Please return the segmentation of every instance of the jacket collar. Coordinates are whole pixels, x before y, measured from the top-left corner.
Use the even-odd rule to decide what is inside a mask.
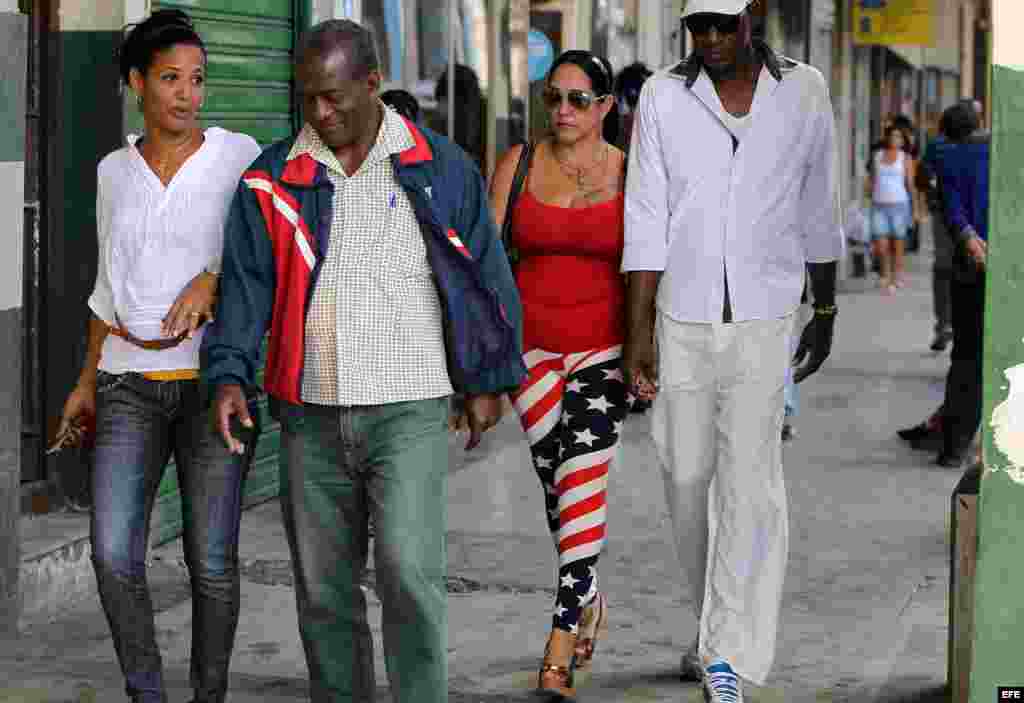
[[[415,142],[414,146],[398,154],[399,163],[403,166],[409,166],[430,161],[433,159],[433,154],[429,144],[425,136],[415,123],[403,116],[402,118],[405,122]]]
[[[281,181],[290,185],[302,187],[313,187],[319,179],[326,176],[324,165],[317,160],[313,154],[317,140],[312,137],[312,127],[306,124],[293,141],[287,155]],[[413,142],[412,146],[397,153],[399,165],[408,166],[431,161],[433,154],[427,139],[415,123],[402,116]],[[385,119],[390,118],[386,112]]]
[[[755,55],[775,80],[781,82],[784,76],[800,65],[795,61],[777,53],[761,39],[754,39],[752,43]],[[694,51],[685,59],[679,62],[668,71],[669,74],[683,80],[687,88],[692,88],[699,77],[703,68],[703,63],[698,54]]]

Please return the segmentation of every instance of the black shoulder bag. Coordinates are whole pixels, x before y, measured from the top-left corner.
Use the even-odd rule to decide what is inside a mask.
[[[526,142],[520,154],[505,210],[505,214],[501,234],[502,243],[510,262],[514,265],[518,260],[518,254],[512,244],[511,230],[515,203],[522,190],[532,157],[534,146],[533,142]]]

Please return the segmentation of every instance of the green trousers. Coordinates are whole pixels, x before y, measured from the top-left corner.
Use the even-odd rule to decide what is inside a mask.
[[[443,703],[447,701],[446,501],[449,460],[447,429],[449,398],[442,398],[363,407],[305,406],[294,420],[282,420],[281,499],[295,573],[299,628],[308,664],[312,703],[373,702],[375,690],[373,643],[367,619],[365,595],[360,585],[368,559],[368,519],[374,523],[375,590],[383,605],[383,644],[388,677],[394,703]]]

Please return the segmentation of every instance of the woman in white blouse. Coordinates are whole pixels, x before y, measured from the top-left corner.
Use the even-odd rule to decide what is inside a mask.
[[[170,457],[174,457],[181,489],[186,560],[192,579],[193,623],[191,680],[196,703],[224,702],[239,609],[238,537],[243,486],[259,427],[241,428],[247,447],[242,455],[232,454],[212,429],[208,416],[209,399],[198,378],[199,352],[204,323],[213,317],[224,223],[241,174],[261,152],[253,138],[218,128],[201,129],[197,119],[204,95],[206,52],[186,13],[164,9],[133,28],[119,52],[121,75],[136,95],[145,123],[145,134],[104,158],[98,168],[97,220],[99,245],[98,274],[90,305],[88,352],[78,383],[65,404],[61,432],[94,416],[96,429],[91,534],[94,570],[130,698],[137,703],[163,703],[165,695],[152,606],[144,573],[149,519],[156,492]]]

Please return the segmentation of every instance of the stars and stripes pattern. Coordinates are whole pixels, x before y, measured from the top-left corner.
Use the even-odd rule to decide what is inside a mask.
[[[582,609],[597,595],[596,563],[605,543],[606,499],[608,471],[630,403],[620,367],[621,344],[610,347],[578,353],[564,354],[535,349],[528,351],[523,357],[529,373],[526,381],[513,395],[513,401],[530,444],[534,466],[544,489],[548,522],[559,557],[559,580],[553,626],[575,633]]]

